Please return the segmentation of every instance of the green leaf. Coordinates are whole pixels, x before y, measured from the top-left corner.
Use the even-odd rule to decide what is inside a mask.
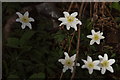
[[[86,23],[84,25],[86,29],[90,30],[94,27],[93,26],[92,27],[93,23],[90,18],[83,20],[83,23]]]
[[[120,11],[120,4],[117,2],[116,2],[112,3],[113,4],[109,7],[116,9]]]
[[[27,41],[33,36],[35,32],[33,31],[27,31],[29,32],[25,32],[21,38],[20,41],[20,45],[23,46],[26,42]]]
[[[45,74],[41,72],[42,73],[36,73],[29,77],[31,78],[28,79],[36,79],[34,78],[38,79],[36,78],[44,79],[45,78]]]
[[[26,52],[31,50],[32,46],[25,46],[21,47],[22,51],[21,50],[22,54],[24,52]]]
[[[15,38],[8,38],[7,42],[7,46],[15,48],[18,48],[19,46],[19,39]]]
[[[115,21],[119,23],[120,23],[120,17],[115,17]]]
[[[116,55],[114,52],[111,56],[111,57],[115,57]]]
[[[11,73],[8,77],[8,80],[11,79],[11,80],[17,78],[15,79],[20,80],[19,77],[19,76],[12,74]]]
[[[57,42],[60,42],[64,40],[66,36],[65,34],[64,34],[60,31],[57,32],[57,33],[53,35]]]
[[[94,51],[96,51],[96,47],[92,45],[91,47],[90,45],[90,49]]]

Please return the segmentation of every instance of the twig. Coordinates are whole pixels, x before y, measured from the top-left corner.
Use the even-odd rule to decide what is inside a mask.
[[[94,10],[93,8],[94,11],[93,16],[93,20],[94,24],[93,25],[93,29],[95,29],[95,22],[98,18],[98,14],[97,16],[98,12],[98,2],[95,2],[94,5]]]
[[[71,40],[70,39],[70,44],[68,50],[68,54],[70,51],[72,42],[76,31],[75,31],[71,34],[73,34]],[[71,5],[70,7],[72,7]],[[76,2],[76,4],[77,4],[77,3]],[[70,10],[70,9],[69,8],[69,10]]]
[[[101,7],[102,9],[102,15],[104,18],[105,14],[104,15],[105,11],[105,9],[104,11],[105,7],[105,2],[103,2]]]
[[[75,32],[74,30],[72,37],[70,41],[70,44],[68,50],[68,54],[70,52],[71,46],[75,33]]]
[[[80,26],[79,24],[78,31],[78,40],[77,44],[76,55],[75,62],[72,75],[71,78],[71,80],[73,80],[75,75],[76,65],[79,53],[80,43]],[[81,4],[79,16],[81,18],[83,8],[84,4],[84,2]]]
[[[62,80],[63,72],[62,72],[59,80]]]
[[[90,2],[90,18],[92,18],[92,2]]]
[[[112,19],[114,22],[116,26],[117,24],[115,21],[115,20],[111,14],[108,8],[105,6],[105,8]]]
[[[68,9],[68,13],[70,11],[73,4],[73,2],[71,2],[69,8]],[[63,74],[63,72],[61,72],[61,75],[59,80],[62,80]]]
[[[105,10],[104,12],[105,6],[105,2],[103,2],[102,5],[102,17],[106,16],[105,15]],[[103,23],[102,25],[102,33],[103,31]],[[103,45],[102,44],[102,46],[103,46]]]
[[[87,7],[88,3],[89,2],[86,2],[82,13],[85,14],[85,11]]]
[[[73,3],[72,1],[68,9],[68,12],[71,10]]]

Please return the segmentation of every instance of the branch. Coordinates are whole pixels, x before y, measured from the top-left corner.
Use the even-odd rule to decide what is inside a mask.
[[[75,30],[72,34],[72,39],[71,37],[70,44],[68,49],[68,53],[69,53],[71,49],[71,45],[75,34]]]
[[[79,53],[80,43],[80,24],[78,27],[78,39],[77,44],[76,55],[74,67],[73,72],[71,78],[71,80],[73,80],[75,75],[76,65]],[[81,18],[82,13],[84,4],[84,2],[81,4],[79,16]]]
[[[68,7],[68,12],[71,10],[73,3],[74,2],[71,2],[69,8]],[[63,74],[63,72],[61,72],[61,75],[59,80],[62,80]]]

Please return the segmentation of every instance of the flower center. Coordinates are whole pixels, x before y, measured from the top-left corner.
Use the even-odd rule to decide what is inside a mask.
[[[29,18],[26,16],[25,16],[21,18],[21,21],[25,23],[28,23],[29,22]]]
[[[100,39],[98,38],[100,37],[96,34],[95,33],[93,39],[96,40]]]
[[[102,67],[108,67],[109,66],[109,62],[106,60],[101,63]]]
[[[68,22],[73,22],[75,18],[76,17],[68,16],[67,19]]]
[[[67,61],[66,59],[65,65],[68,66],[72,66],[73,65],[73,61],[69,59]]]
[[[93,62],[90,62],[86,65],[90,68],[93,68],[94,66]]]

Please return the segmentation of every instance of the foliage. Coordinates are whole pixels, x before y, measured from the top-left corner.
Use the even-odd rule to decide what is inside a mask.
[[[66,28],[59,29],[59,27],[53,27],[54,21],[53,23],[52,19],[42,15],[43,14],[39,14],[39,16],[35,14],[30,14],[32,15],[36,15],[36,16],[32,18],[35,18],[35,23],[32,23],[33,30],[29,30],[29,28],[25,28],[23,31],[20,26],[22,24],[18,23],[14,23],[11,27],[11,31],[8,34],[10,35],[6,38],[8,39],[3,39],[3,61],[2,59],[3,67],[3,80],[8,80],[10,79],[17,78],[17,80],[31,80],[39,78],[45,80],[43,79],[59,78],[62,71],[62,66],[58,61],[58,59],[64,56],[63,53],[65,51],[67,52],[69,47],[72,36],[71,34],[75,31],[71,27],[70,31],[67,31]],[[100,71],[96,71],[91,75],[89,75],[87,70],[84,70],[80,68],[82,67],[77,67],[76,76],[76,78],[80,78],[82,79],[86,77],[89,78],[93,78],[93,80],[96,80],[96,78],[100,78],[102,80],[108,77],[109,77],[116,80],[119,78],[120,67],[120,63],[119,61],[120,57],[120,53],[117,52],[119,51],[115,49],[113,44],[111,42],[110,44],[106,43],[106,39],[102,41],[102,44],[98,46],[97,44],[91,46],[89,45],[89,41],[90,41],[86,36],[91,33],[91,29],[93,28],[94,23],[92,22],[90,17],[86,17],[88,18],[82,18],[81,34],[80,43],[80,52],[78,61],[78,63],[79,61],[81,66],[83,64],[81,60],[82,59],[86,59],[87,54],[88,55],[90,56],[94,59],[98,59],[99,54],[103,55],[105,53],[109,54],[109,57],[113,58],[117,61],[113,67],[115,71],[112,75],[109,71],[105,75],[101,75]],[[7,20],[13,15],[15,14],[15,12],[20,10],[24,7],[32,5],[32,3],[3,3],[3,25],[5,25]],[[71,55],[75,54],[76,52],[77,36],[78,38],[77,32],[75,32],[75,35],[71,44],[71,49],[69,53]],[[66,3],[62,3],[62,5],[55,3],[53,4],[57,4],[56,9],[57,7],[60,11],[61,14],[64,8],[60,7],[63,6],[67,6],[70,4]],[[120,11],[120,7],[119,9],[120,4],[118,3],[112,3],[111,9],[115,9]],[[69,70],[64,74],[63,78],[70,78],[71,75]],[[6,36],[7,32],[6,34],[5,32],[3,36]],[[116,16],[115,19],[120,17]],[[57,20],[55,24],[58,24]],[[104,31],[106,37],[106,31]],[[34,5],[36,4],[35,2]],[[119,29],[120,31],[120,26]]]

